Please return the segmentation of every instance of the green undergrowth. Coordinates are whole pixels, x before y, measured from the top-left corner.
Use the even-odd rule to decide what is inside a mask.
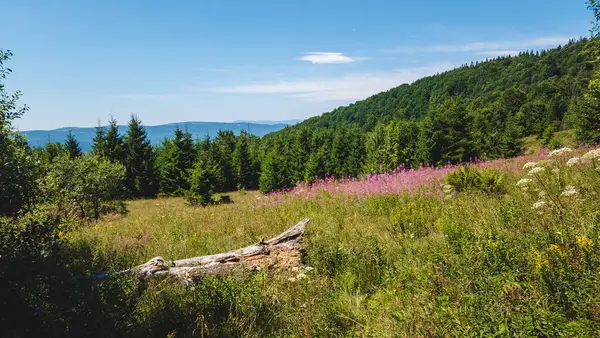
[[[424,192],[413,196],[335,197],[325,194],[309,199],[296,198],[272,207],[252,208],[260,194],[249,192],[231,194],[233,203],[192,209],[179,199],[164,199],[130,202],[128,215],[105,221],[71,234],[70,243],[93,243],[95,259],[112,262],[115,269],[143,262],[158,254],[173,259],[220,252],[244,246],[275,235],[305,217],[311,218],[305,237],[307,252],[303,265],[315,268],[302,279],[292,272],[277,274],[263,272],[240,279],[224,278],[208,279],[191,288],[163,281],[136,288],[135,298],[129,298],[131,309],[122,319],[126,323],[113,329],[120,334],[167,336],[200,336],[296,337],[300,336],[455,337],[593,337],[600,333],[600,251],[599,174],[591,167],[569,167],[552,159],[536,165],[546,168],[533,176],[506,174],[493,183],[492,191],[486,185],[472,184],[443,198]],[[577,184],[576,196],[562,196],[571,186]],[[530,179],[529,186],[515,182],[524,177]],[[544,208],[533,204],[546,200]]]

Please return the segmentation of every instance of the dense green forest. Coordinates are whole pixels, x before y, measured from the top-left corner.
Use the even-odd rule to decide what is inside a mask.
[[[222,131],[213,139],[193,140],[190,134],[178,128],[172,137],[157,147],[150,146],[141,122],[133,115],[126,135],[119,135],[116,121],[111,121],[109,126],[97,128],[92,153],[126,167],[125,193],[130,197],[152,197],[159,193],[179,196],[186,195],[192,204],[208,204],[213,193],[256,188],[266,192],[292,187],[298,181],[310,181],[327,177],[355,177],[365,173],[388,171],[399,167],[414,168],[424,165],[440,165],[478,159],[491,159],[516,156],[524,151],[524,137],[534,136],[548,147],[558,147],[562,141],[554,135],[563,130],[574,130],[579,141],[583,143],[599,142],[596,80],[590,82],[595,71],[594,54],[596,41],[584,38],[550,50],[521,52],[518,56],[506,56],[465,65],[460,68],[400,86],[268,135],[261,139],[245,133],[237,135],[229,131]],[[71,134],[64,144],[54,143],[33,151],[49,163],[61,151],[67,151],[71,157],[81,155]]]

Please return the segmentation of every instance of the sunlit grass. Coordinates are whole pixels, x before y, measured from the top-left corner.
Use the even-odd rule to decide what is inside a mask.
[[[270,310],[268,318],[281,335],[302,336],[307,328],[315,336],[481,336],[519,333],[523,336],[542,335],[592,336],[600,327],[600,306],[599,201],[595,191],[600,187],[600,174],[595,170],[596,162],[570,167],[564,166],[567,158],[546,160],[546,153],[509,160],[501,160],[477,165],[502,171],[505,175],[506,195],[490,195],[476,190],[445,197],[438,183],[400,194],[381,193],[368,195],[337,193],[327,187],[309,197],[298,194],[264,196],[255,191],[231,193],[232,204],[193,208],[178,198],[133,201],[128,203],[129,214],[106,219],[70,235],[73,241],[93,241],[99,257],[115,255],[119,267],[138,264],[158,255],[173,259],[216,253],[245,246],[277,234],[305,217],[311,218],[305,238],[307,253],[305,264],[315,268],[304,281],[288,282],[288,275],[262,275],[253,282],[259,289],[263,306]],[[562,211],[531,208],[539,194],[539,185],[526,192],[514,183],[527,175],[522,164],[533,161],[548,166],[540,182],[559,192],[568,184],[575,184],[580,194],[575,200],[564,197]],[[251,337],[265,333],[256,323],[240,321]],[[561,182],[554,179],[553,165],[561,166]],[[150,312],[157,301],[150,297],[145,304]],[[590,149],[581,149],[568,155],[580,154]]]

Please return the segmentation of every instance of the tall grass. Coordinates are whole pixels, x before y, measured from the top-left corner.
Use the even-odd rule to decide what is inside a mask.
[[[140,332],[193,336],[358,336],[371,337],[504,336],[595,337],[600,331],[600,175],[596,158],[581,159],[576,165],[567,165],[568,160],[589,150],[581,149],[574,152],[550,156],[545,152],[514,159],[475,163],[474,168],[490,168],[503,172],[506,195],[490,194],[476,189],[450,195],[444,194],[441,184],[453,167],[440,169],[424,168],[423,172],[399,170],[390,174],[368,176],[359,180],[324,180],[311,187],[303,186],[284,194],[265,196],[252,192],[232,194],[233,204],[194,208],[175,198],[129,202],[129,215],[106,220],[68,235],[73,243],[94,243],[96,258],[113,259],[115,268],[141,263],[156,255],[174,259],[220,252],[244,246],[276,234],[305,217],[311,218],[305,241],[307,253],[303,264],[315,268],[303,279],[287,279],[296,276],[296,271],[275,275],[265,272],[242,279],[209,279],[192,289],[161,282],[154,283],[140,295],[129,320]],[[544,169],[533,174],[522,169],[528,161]],[[563,194],[571,188],[577,193]],[[532,180],[518,184],[521,179]]]

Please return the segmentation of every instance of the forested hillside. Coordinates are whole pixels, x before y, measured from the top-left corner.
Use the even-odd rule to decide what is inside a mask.
[[[597,142],[598,138],[586,136],[585,132],[590,126],[580,124],[579,116],[586,108],[583,97],[594,71],[592,47],[594,43],[585,38],[547,51],[525,51],[514,57],[507,56],[463,66],[454,70],[421,79],[411,84],[405,84],[355,103],[309,119],[300,124],[266,136],[264,142],[265,155],[262,190],[266,191],[290,185],[296,180],[311,179],[329,174],[337,176],[355,176],[361,172],[390,170],[399,166],[416,167],[423,163],[434,165],[468,160],[475,157],[495,158],[519,155],[523,150],[522,138],[535,135],[547,146],[557,146],[559,142],[552,137],[557,131],[576,129],[581,142]],[[272,180],[270,176],[285,177],[289,180]],[[277,171],[280,175],[269,175]]]
[[[129,197],[150,197],[160,193],[171,195],[187,195],[192,203],[209,204],[214,193],[259,188],[264,193],[291,187],[301,181],[312,181],[326,177],[356,177],[364,173],[388,171],[399,167],[414,168],[424,165],[436,166],[467,161],[477,158],[491,159],[517,156],[525,150],[524,139],[528,137],[550,148],[561,146],[564,139],[555,136],[557,132],[565,131],[576,136],[580,143],[600,142],[597,81],[590,81],[594,75],[597,41],[584,38],[550,50],[526,51],[517,56],[506,56],[475,63],[391,89],[366,99],[259,138],[245,133],[239,135],[223,130],[211,139],[193,140],[192,134],[177,128],[173,137],[167,138],[159,145],[152,145],[140,120],[133,116],[127,131],[118,128],[114,120],[109,126],[97,128],[91,152],[126,166]],[[63,150],[77,147],[74,135],[69,135],[66,144],[54,142],[34,151],[40,159],[48,163]],[[143,166],[136,169],[129,165]]]

